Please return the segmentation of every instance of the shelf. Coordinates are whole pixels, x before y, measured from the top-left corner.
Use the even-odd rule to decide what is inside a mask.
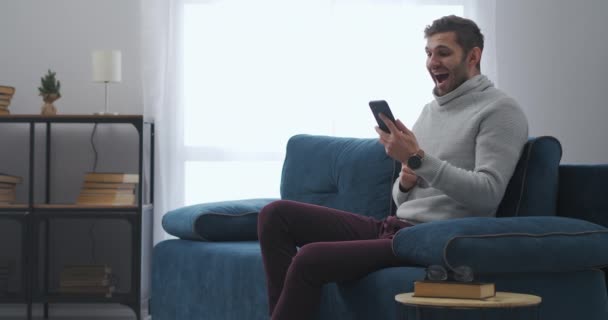
[[[94,205],[72,204],[36,204],[32,207],[35,209],[42,209],[73,210],[88,210],[93,209],[114,210],[137,210],[139,206],[135,205]]]
[[[29,127],[29,149],[27,199],[27,203],[0,205],[0,218],[17,220],[22,224],[20,264],[22,272],[22,294],[14,296],[8,295],[0,295],[0,304],[11,303],[26,304],[27,318],[31,319],[32,303],[44,303],[43,313],[46,319],[49,313],[48,304],[53,302],[78,303],[121,303],[131,308],[135,313],[135,318],[140,320],[142,307],[150,296],[149,289],[149,269],[152,246],[152,211],[154,199],[154,122],[145,121],[143,115],[109,115],[75,114],[48,116],[35,114],[0,115],[0,124],[11,123]],[[61,128],[69,124],[109,124],[132,125],[135,129],[138,140],[138,157],[137,161],[139,178],[137,191],[138,203],[131,205],[87,205],[72,203],[54,203],[50,193],[52,165],[52,130],[59,124]],[[65,293],[49,290],[54,273],[52,266],[56,248],[50,245],[50,238],[55,235],[53,219],[61,220],[78,219],[120,220],[128,222],[130,227],[123,230],[130,233],[124,236],[124,246],[129,255],[128,270],[123,268],[122,272],[128,275],[130,292],[115,292],[110,298],[97,294],[85,294]],[[45,147],[43,159],[45,166],[40,175],[35,167],[37,155],[36,149],[37,131],[42,127],[45,131],[43,143]],[[145,170],[144,157],[146,143],[149,147],[149,168]],[[39,191],[38,186],[44,186],[43,198],[34,195]],[[150,174],[146,182],[143,178],[144,174]],[[104,237],[113,237],[113,234],[105,234]],[[113,255],[114,260],[123,258]],[[72,150],[76,153],[80,150]]]
[[[0,210],[6,209],[10,210],[17,209],[27,209],[28,207],[28,205],[26,204],[4,204],[0,205]]]
[[[21,122],[26,123],[30,122],[41,123],[79,123],[77,122],[86,123],[102,122],[121,123],[131,123],[135,121],[143,121],[143,115],[87,115],[77,114],[65,115],[45,116],[37,114],[12,114],[10,115],[0,115],[0,122]]]

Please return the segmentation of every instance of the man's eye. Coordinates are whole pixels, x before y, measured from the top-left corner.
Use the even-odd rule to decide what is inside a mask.
[[[450,55],[452,53],[448,51],[440,51],[439,54],[440,56],[445,57]]]

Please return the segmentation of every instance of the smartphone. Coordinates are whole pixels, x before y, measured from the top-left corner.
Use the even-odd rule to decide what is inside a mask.
[[[376,100],[371,102],[370,100],[369,105],[374,116],[380,129],[386,132],[386,133],[390,133],[389,129],[383,121],[379,116],[380,113],[384,114],[387,117],[392,121],[395,122],[395,119],[389,107],[388,103],[384,100]]]

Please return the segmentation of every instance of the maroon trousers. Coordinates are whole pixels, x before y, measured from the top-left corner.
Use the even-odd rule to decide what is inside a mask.
[[[260,213],[258,220],[258,233],[266,275],[270,314],[272,320],[310,320],[318,311],[322,286],[327,283],[354,280],[378,269],[404,264],[392,253],[392,236],[400,229],[411,225],[392,216],[382,220],[320,206],[284,200],[280,200],[265,206]]]

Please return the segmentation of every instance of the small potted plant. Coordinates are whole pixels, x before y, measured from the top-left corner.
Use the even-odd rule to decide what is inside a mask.
[[[61,97],[60,90],[60,82],[56,80],[56,73],[49,69],[47,74],[41,78],[41,85],[38,89],[39,91],[39,95],[43,97],[44,105],[42,106],[41,115],[54,115],[58,112],[52,103]]]

